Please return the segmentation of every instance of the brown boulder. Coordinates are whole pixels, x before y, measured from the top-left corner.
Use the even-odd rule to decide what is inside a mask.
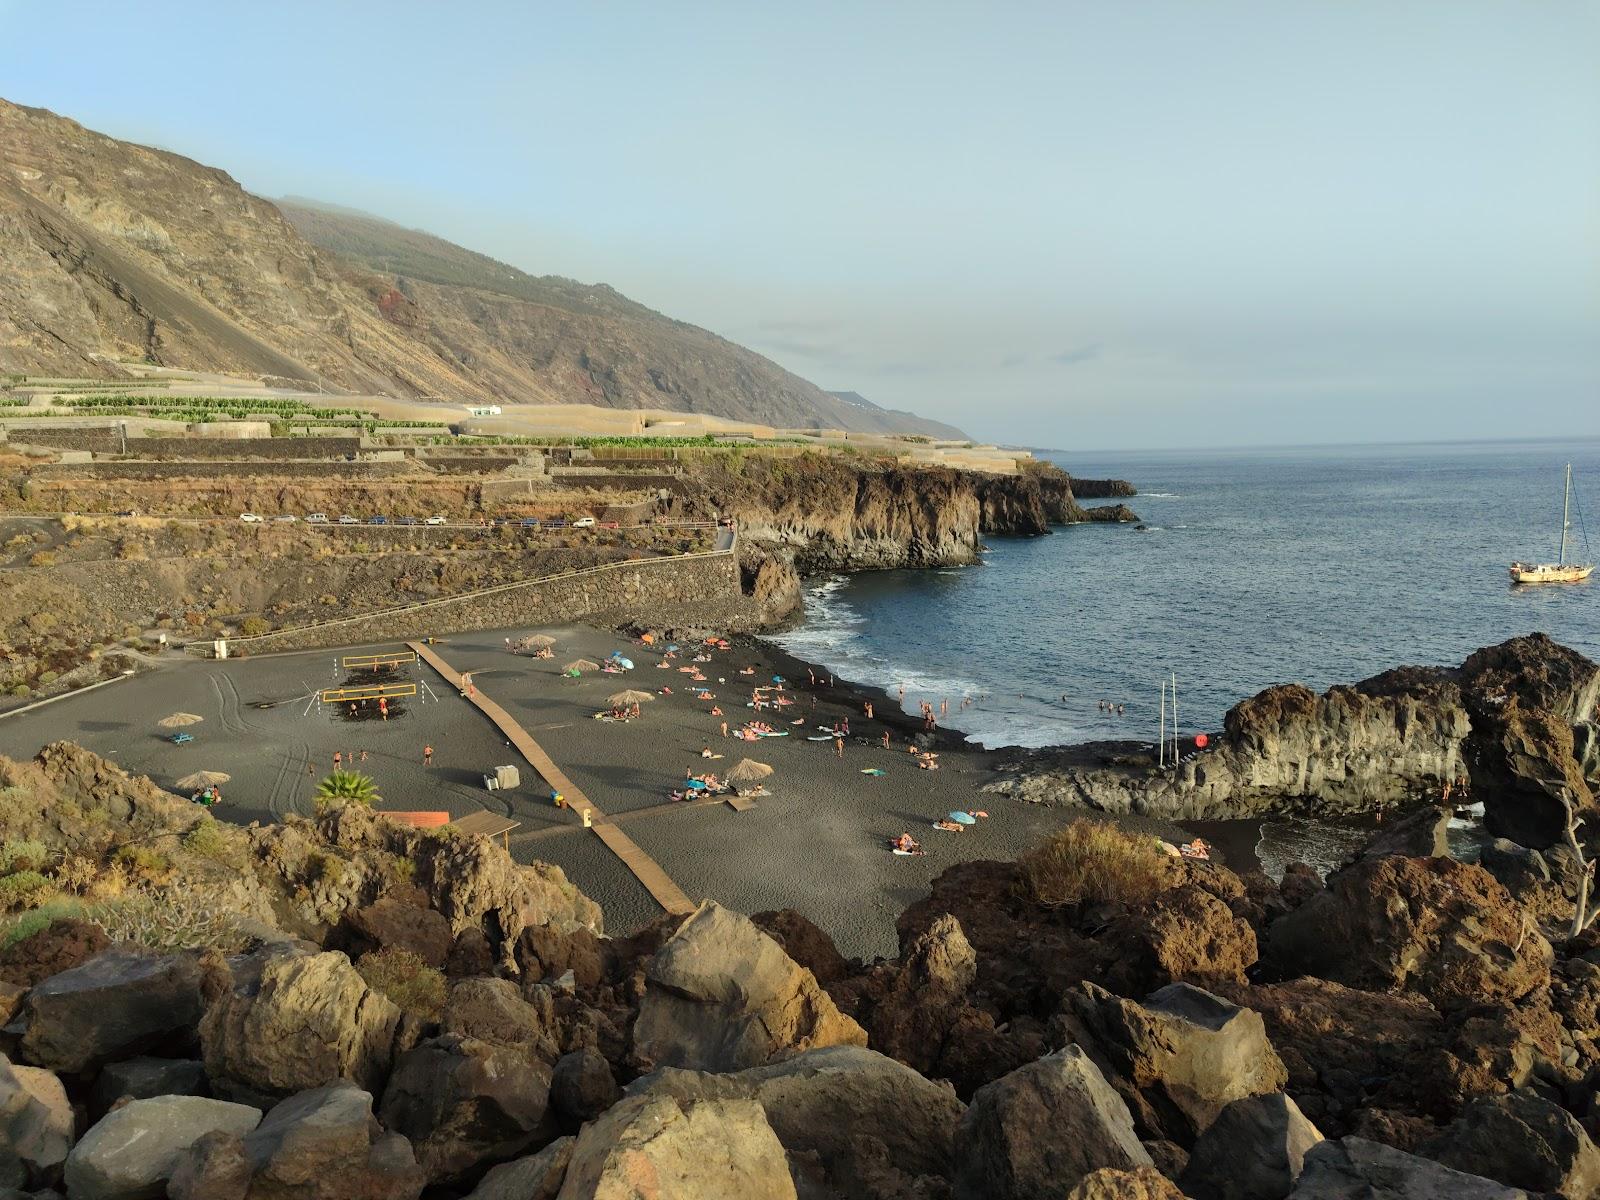
[[[379,1115],[385,1127],[408,1138],[430,1183],[461,1181],[482,1164],[521,1154],[536,1142],[545,1119],[550,1089],[550,1067],[513,1050],[453,1034],[428,1041],[399,1057],[383,1094]]]
[[[755,1066],[816,1047],[840,1044],[865,1045],[867,1035],[855,1022],[841,1014],[810,973],[787,957],[775,942],[746,918],[706,901],[653,956],[646,970],[646,988],[634,1029],[634,1054],[642,1064],[729,1072]]]
[[[442,1033],[459,1035],[515,1051],[522,1056],[539,1059],[547,1065],[553,1064],[560,1054],[558,1034],[552,1027],[552,1014],[525,1000],[517,985],[507,980],[491,978],[459,980],[449,989],[440,1023]]]
[[[1132,1110],[1143,1135],[1191,1146],[1228,1103],[1248,1097],[1279,1091],[1287,1080],[1287,1070],[1267,1037],[1262,1016],[1188,984],[1168,984],[1139,1003],[1112,994],[1092,984],[1085,984],[1065,1015],[1063,1035],[1081,1045],[1110,1077]]]
[[[839,952],[831,937],[802,914],[792,909],[759,912],[751,916],[752,922],[781,946],[791,959],[811,971],[819,983],[825,986],[847,977],[851,965]]]
[[[956,918],[945,913],[912,939],[897,968],[883,968],[877,986],[864,993],[855,1013],[869,1032],[869,1045],[927,1075],[936,1075],[948,1039],[967,1009],[966,997],[977,976],[977,957]]]
[[[1306,1154],[1305,1167],[1287,1200],[1533,1200],[1527,1193],[1478,1176],[1457,1172],[1432,1161],[1354,1136],[1321,1142]]]
[[[0,981],[29,988],[50,977],[71,969],[110,946],[109,939],[99,924],[72,918],[62,918],[54,921],[37,932],[0,949]]]
[[[42,1188],[57,1182],[75,1135],[75,1116],[61,1081],[48,1070],[13,1065],[4,1055],[0,1055],[0,1191],[11,1188]]]
[[[384,1133],[372,1116],[372,1095],[346,1081],[296,1094],[273,1108],[255,1129],[245,1133],[217,1132],[208,1134],[179,1156],[166,1192],[173,1200],[417,1200],[426,1182],[404,1137]]]
[[[1065,1196],[1064,1200],[1185,1200],[1184,1196],[1174,1184],[1153,1167],[1139,1167],[1130,1171],[1107,1168],[1097,1170],[1083,1177]]]
[[[1549,984],[1552,949],[1493,876],[1477,866],[1439,858],[1424,859],[1386,856],[1359,861],[1329,878],[1327,889],[1273,924],[1268,931],[1265,966],[1280,977],[1312,975],[1366,990],[1417,991],[1442,1009],[1497,999],[1515,1000]]]
[[[63,1072],[75,1072],[166,1046],[187,1044],[202,1011],[201,974],[193,955],[162,956],[120,946],[107,949],[68,970],[42,981],[28,993],[23,1008],[27,1027],[22,1040],[22,1052],[29,1062]]]
[[[1179,1178],[1186,1192],[1197,1200],[1282,1200],[1301,1172],[1305,1155],[1323,1136],[1287,1095],[1277,1093],[1250,1097],[1228,1104],[1199,1138]]]
[[[381,897],[372,904],[346,912],[330,942],[330,948],[343,950],[354,962],[367,952],[383,949],[400,949],[415,954],[431,967],[442,967],[450,954],[454,938],[449,922],[440,914],[427,906],[427,897],[414,888],[403,893]]]
[[[1193,884],[1162,893],[1149,907],[1128,912],[1114,922],[1104,937],[1118,946],[1118,958],[1112,966],[1108,981],[1120,990],[1143,991],[1175,982],[1191,982],[1203,985],[1226,981],[1244,983],[1245,972],[1258,961],[1257,939],[1253,928],[1216,895]]]
[[[1454,1169],[1534,1192],[1550,1193],[1566,1200],[1590,1200],[1600,1193],[1600,1153],[1576,1118],[1560,1107],[1531,1093],[1519,1092],[1503,1096],[1474,1100],[1448,1127],[1420,1148],[1419,1153]]]
[[[208,1008],[200,1028],[206,1070],[214,1088],[229,1093],[283,1096],[348,1078],[370,1091],[382,1083],[393,1057],[401,1011],[387,998],[369,987],[342,953],[330,952],[311,954],[292,949],[270,948],[257,955],[234,960],[235,985]]]
[[[576,988],[590,988],[600,982],[603,972],[603,959],[599,939],[588,929],[580,928],[564,932],[549,926],[536,926],[524,930],[517,943],[516,958],[525,982],[554,981],[571,970]]]
[[[1072,1046],[1011,1073],[979,1090],[962,1121],[957,1141],[956,1200],[1054,1200],[1092,1171],[1107,1167],[1128,1170],[1153,1164],[1137,1137],[1127,1108],[1091,1059],[1078,1047]]]
[[[682,1103],[665,1094],[627,1097],[582,1131],[573,1148],[559,1197],[567,1200],[796,1200],[795,1187],[782,1146],[768,1124],[761,1106],[752,1100],[728,1099]]]

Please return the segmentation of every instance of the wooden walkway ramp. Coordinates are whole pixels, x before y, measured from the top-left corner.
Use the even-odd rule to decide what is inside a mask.
[[[575,814],[589,809],[594,833],[633,873],[666,912],[678,914],[692,913],[696,907],[653,858],[646,853],[564,774],[544,750],[504,708],[474,687],[474,694],[464,698],[487,716],[552,789],[562,793]],[[433,649],[421,642],[408,642],[407,646],[459,692],[462,677]]]

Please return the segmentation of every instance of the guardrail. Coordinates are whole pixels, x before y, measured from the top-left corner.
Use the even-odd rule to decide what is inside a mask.
[[[275,630],[265,634],[226,639],[229,649],[240,648],[247,650],[253,644],[260,644],[275,638],[334,628],[387,617],[404,615],[440,605],[459,603],[527,588],[541,584],[606,573],[622,569],[681,563],[687,561],[736,556],[737,535],[735,530],[724,529],[718,541],[726,540],[727,545],[711,551],[699,551],[641,559],[627,560],[523,579],[512,582],[355,615]],[[202,657],[211,657],[205,651],[211,644],[210,640],[184,643],[183,651]]]

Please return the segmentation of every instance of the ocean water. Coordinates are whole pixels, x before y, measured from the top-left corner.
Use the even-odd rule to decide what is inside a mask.
[[[981,565],[957,569],[865,573],[810,581],[803,625],[773,639],[797,655],[832,668],[843,678],[905,691],[905,707],[948,701],[948,724],[984,746],[1061,744],[1106,737],[1156,738],[1160,681],[1176,673],[1181,726],[1186,733],[1218,729],[1228,706],[1276,682],[1300,681],[1319,690],[1403,664],[1458,664],[1472,649],[1539,630],[1600,659],[1600,574],[1583,585],[1512,587],[1505,568],[1513,558],[1553,560],[1559,535],[1563,467],[1571,460],[1595,558],[1600,556],[1600,439],[1561,441],[1047,456],[1077,476],[1128,478],[1141,493],[1128,501],[1149,527],[1077,525],[1040,538],[991,538]],[[1100,712],[1101,699],[1125,706],[1122,716]],[[1575,515],[1576,554],[1585,554]]]

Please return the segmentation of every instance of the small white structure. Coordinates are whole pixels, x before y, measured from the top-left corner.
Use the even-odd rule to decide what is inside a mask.
[[[228,648],[227,639],[219,638],[214,640],[213,646],[214,650],[214,657],[217,659],[226,659],[228,656]]]
[[[502,414],[502,410],[500,406],[496,405],[486,405],[482,406],[468,406],[468,416],[481,417],[498,416]]]

